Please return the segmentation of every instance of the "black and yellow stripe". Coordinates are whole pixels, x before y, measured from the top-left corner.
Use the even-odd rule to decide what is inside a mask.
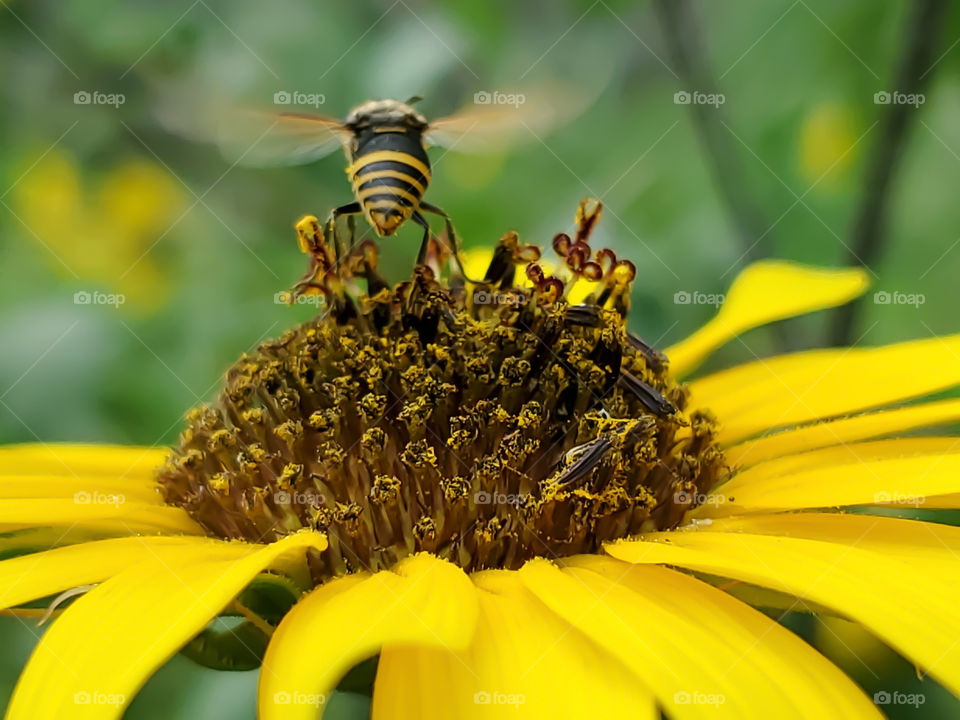
[[[352,162],[347,169],[356,199],[361,205],[366,216],[379,234],[389,235],[416,212],[431,179],[429,162],[418,138],[403,133],[382,133],[375,136],[377,142],[360,143]]]

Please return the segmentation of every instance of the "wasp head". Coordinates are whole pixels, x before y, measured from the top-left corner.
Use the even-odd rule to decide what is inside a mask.
[[[427,127],[428,123],[425,117],[408,104],[395,100],[384,99],[368,101],[354,108],[348,115],[344,122],[345,126],[356,132],[361,132],[365,129],[372,127],[385,126],[401,126],[416,130],[423,130]]]

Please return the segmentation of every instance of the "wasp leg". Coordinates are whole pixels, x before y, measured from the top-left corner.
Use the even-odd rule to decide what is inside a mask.
[[[454,230],[451,219],[447,213],[438,207],[426,202],[421,202],[419,208],[420,210],[440,216],[444,219],[446,233],[450,241],[452,253],[461,273],[470,282],[476,284],[484,284],[484,281],[475,280],[467,276],[460,254],[459,239]],[[421,249],[421,255],[425,256],[426,248],[426,239]],[[422,258],[418,260],[418,264],[422,264]],[[416,219],[417,212],[413,218]]]
[[[424,265],[428,249],[430,236],[430,228],[429,224],[417,210],[412,214],[412,220],[418,225],[424,229],[424,235],[417,255],[416,264],[418,266]]]
[[[328,246],[334,248],[336,262],[342,262],[346,256],[346,252],[342,246],[341,239],[336,231],[336,220],[342,216],[351,216],[359,214],[363,211],[360,202],[352,202],[333,209],[328,216],[327,220],[324,227],[324,239]],[[354,230],[351,226],[351,235]]]
[[[357,214],[345,215],[348,237],[348,252],[353,252],[355,247],[356,233],[356,220]]]

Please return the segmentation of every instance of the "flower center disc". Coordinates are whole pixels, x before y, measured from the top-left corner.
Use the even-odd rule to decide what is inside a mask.
[[[389,289],[368,257],[364,268],[369,292],[352,299],[338,284],[326,284],[327,311],[241,358],[229,370],[217,404],[191,410],[179,445],[157,476],[167,502],[182,507],[213,536],[268,543],[305,527],[327,532],[330,548],[310,559],[317,582],[345,573],[386,568],[416,551],[429,551],[468,570],[518,567],[531,558],[596,552],[604,541],[675,526],[726,470],[710,417],[700,412],[685,414],[686,392],[667,375],[665,359],[626,331],[625,302],[613,303],[603,284],[581,304],[568,304],[562,282],[526,267],[534,287],[514,288],[514,266],[524,262],[514,236],[506,235],[497,248],[484,286],[469,291],[461,279],[442,285],[426,267],[417,269],[412,280]]]

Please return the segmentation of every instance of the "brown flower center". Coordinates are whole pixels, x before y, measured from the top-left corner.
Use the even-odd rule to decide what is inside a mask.
[[[386,568],[415,551],[428,550],[469,570],[518,567],[529,558],[597,552],[601,543],[647,530],[674,527],[726,470],[710,418],[702,412],[684,413],[687,395],[666,373],[666,359],[626,331],[626,299],[633,268],[604,251],[593,255],[585,241],[600,210],[581,205],[577,240],[560,235],[554,244],[566,264],[566,280],[548,276],[536,262],[540,254],[508,233],[497,247],[484,285],[470,291],[460,278],[442,285],[428,268],[419,268],[411,281],[389,289],[376,272],[374,254],[367,247],[355,273],[368,281],[368,293],[352,297],[341,288],[345,270],[320,278],[328,311],[242,358],[230,368],[217,404],[192,410],[180,443],[157,478],[167,501],[184,508],[213,536],[267,543],[305,527],[327,532],[330,548],[310,559],[317,582],[348,572]],[[597,290],[581,304],[568,304],[570,276],[598,281]],[[517,265],[524,265],[534,287],[518,288],[513,284]]]

